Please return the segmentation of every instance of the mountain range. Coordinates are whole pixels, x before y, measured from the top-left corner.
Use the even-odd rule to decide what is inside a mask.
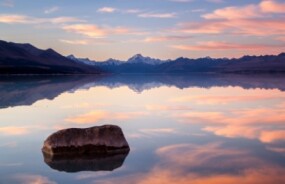
[[[10,42],[0,41],[0,73],[3,74],[72,74],[95,73],[93,74],[101,73],[101,71],[98,67],[94,66],[90,66],[82,63],[77,63],[61,55],[55,51],[51,49],[43,50],[37,48],[30,44],[22,44],[14,43]]]
[[[78,58],[72,55],[64,56],[51,49],[43,50],[37,48],[30,44],[22,44],[3,41],[0,41],[0,74],[91,74],[114,73],[154,73],[152,74],[159,73],[285,73],[285,52],[278,55],[252,56],[246,56],[239,58],[227,59],[229,58],[220,58],[216,59],[208,57],[195,59],[185,58],[181,57],[174,60],[162,60],[149,57],[145,57],[140,54],[135,55],[126,61],[122,61],[114,59],[110,59],[100,62],[91,60],[87,58]]]

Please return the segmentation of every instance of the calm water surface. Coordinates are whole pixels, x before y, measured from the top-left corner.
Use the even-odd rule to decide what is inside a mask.
[[[219,184],[242,183],[248,184],[285,183],[285,85],[283,76],[218,76],[214,75],[206,76],[134,76],[103,76],[44,77],[40,78],[32,77],[3,77],[0,81],[0,183],[41,184],[72,183],[97,183],[101,184],[116,183],[165,184],[169,183],[186,184]],[[89,127],[105,124],[112,124],[119,125],[123,130],[131,148],[129,155],[122,155],[105,158],[89,158],[63,159],[58,161],[44,160],[41,150],[44,140],[52,133],[63,128],[78,127]]]

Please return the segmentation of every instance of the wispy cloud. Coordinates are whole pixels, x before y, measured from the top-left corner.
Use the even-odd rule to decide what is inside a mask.
[[[174,45],[170,47],[181,50],[197,51],[218,50],[264,50],[268,49],[285,47],[285,45],[280,45],[262,44],[240,44],[236,43],[220,42],[211,41],[209,42],[201,42],[196,45]]]
[[[224,0],[206,0],[207,2],[216,3],[224,3]]]
[[[265,0],[257,4],[250,4],[243,6],[233,6],[217,9],[212,12],[204,14],[201,17],[205,20],[194,22],[182,23],[178,24],[178,28],[177,31],[190,34],[199,34],[203,35],[210,34],[214,34],[221,35],[219,34],[238,35],[263,36],[276,35],[284,35],[285,29],[285,22],[283,16],[273,16],[276,15],[285,15],[285,3],[278,2],[274,0]]]
[[[99,38],[103,37],[107,34],[107,30],[103,29],[96,25],[86,24],[75,24],[73,25],[67,25],[63,27],[63,29],[69,32],[71,32],[84,35],[91,37]]]
[[[264,0],[260,3],[259,7],[260,6],[262,12],[269,13],[279,13],[284,14],[285,12],[285,3],[278,2],[274,0]]]
[[[138,17],[145,18],[166,18],[164,19],[169,18],[174,18],[176,17],[176,13],[154,13],[148,12],[150,13],[143,13],[138,15]]]
[[[103,38],[109,35],[120,35],[139,34],[143,34],[143,32],[138,31],[131,28],[123,27],[113,27],[103,26],[99,26],[95,24],[73,24],[64,26],[63,25],[63,29],[66,31],[75,33],[83,35],[94,38]]]
[[[200,9],[195,9],[191,10],[191,12],[196,13],[205,12],[207,10],[202,8]]]
[[[203,18],[208,19],[233,19],[252,18],[263,17],[262,13],[261,15],[257,6],[253,5],[247,5],[249,6],[241,7],[228,7],[221,9],[216,10],[212,13],[202,15]]]
[[[70,40],[60,39],[60,43],[61,42],[73,45],[88,45],[89,43],[89,41],[87,40]]]
[[[24,127],[6,126],[8,127],[0,127],[0,133],[4,135],[24,135],[28,133],[28,129]]]
[[[146,115],[146,113],[142,112],[122,112],[116,113],[104,111],[96,110],[98,111],[92,111],[88,113],[65,119],[66,122],[70,122],[78,124],[86,124],[95,123],[104,120],[118,120],[120,121],[125,120],[125,121],[130,119],[137,118],[141,116]]]
[[[121,11],[124,13],[136,14],[141,12],[143,10],[137,9],[128,9],[126,10]]]
[[[112,13],[116,11],[118,9],[111,7],[101,7],[103,8],[99,8],[97,11],[97,12],[104,13]]]
[[[144,43],[145,42],[149,43],[156,42],[171,41],[184,40],[190,39],[194,37],[190,36],[181,36],[175,35],[177,36],[173,35],[174,36],[170,35],[168,36],[158,36],[148,37],[144,39]]]
[[[158,128],[156,129],[141,129],[140,132],[142,132],[146,134],[156,135],[159,134],[174,134],[178,132],[174,129],[172,128]]]
[[[58,6],[54,6],[54,7],[49,8],[44,11],[45,14],[50,14],[55,12],[59,10],[59,7]]]
[[[12,177],[17,183],[26,184],[32,184],[30,183],[39,184],[57,184],[57,183],[44,176],[38,175],[19,174],[16,175]]]
[[[242,35],[262,36],[275,35],[283,35],[285,31],[285,19],[233,19],[231,20],[214,20],[202,22],[194,22],[179,24],[178,31],[185,33],[194,34],[219,34]]]
[[[46,18],[40,18],[32,17],[24,15],[14,14],[0,14],[0,23],[15,24],[37,24],[46,23],[59,24],[64,23],[81,22],[85,22],[85,20],[79,19],[75,17],[64,17]]]

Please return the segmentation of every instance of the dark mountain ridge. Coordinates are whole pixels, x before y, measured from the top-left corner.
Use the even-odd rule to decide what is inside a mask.
[[[89,73],[96,74],[101,72],[99,68],[95,66],[91,67],[80,63],[77,63],[61,55],[52,49],[42,50],[35,47],[30,44],[20,44],[2,41],[0,41],[0,73],[3,74],[87,74]]]
[[[126,61],[121,61],[112,59],[102,62],[91,61],[88,58],[84,59],[77,58],[72,55],[65,57],[51,49],[43,50],[37,48],[30,44],[22,44],[0,41],[0,74],[88,74],[111,73],[124,73],[128,74],[149,73],[155,74],[182,73],[247,73],[285,73],[285,52],[278,55],[250,56],[244,56],[240,58],[232,58],[234,59],[222,58],[214,59],[209,57],[194,59],[181,57],[174,60],[165,60],[165,61],[149,57],[145,57],[140,54],[135,55]]]
[[[285,73],[285,53],[282,53],[278,55],[250,56],[244,56],[240,58],[232,58],[234,59],[222,58],[214,59],[209,57],[194,59],[187,58],[181,57],[174,60],[169,60],[163,61],[158,59],[154,59],[149,57],[145,57],[140,54],[135,55],[126,61],[113,60],[109,60],[101,62],[92,61],[88,59],[83,59],[77,58],[73,56],[72,58],[74,61],[87,63],[88,65],[97,66],[104,71],[108,73],[124,73],[128,74],[143,73],[162,73],[160,74],[167,73]]]

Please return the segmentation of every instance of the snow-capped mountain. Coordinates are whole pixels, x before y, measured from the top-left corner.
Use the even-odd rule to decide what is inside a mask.
[[[135,55],[129,59],[128,59],[127,63],[141,63],[153,65],[157,65],[162,63],[163,61],[161,60],[148,57],[145,57],[140,54],[137,54]]]
[[[111,65],[115,66],[123,64],[125,62],[122,61],[110,58],[110,59],[107,60],[102,62],[97,62],[97,65]]]
[[[128,61],[122,61],[114,59],[111,58],[105,61],[99,62],[94,61],[87,58],[78,58],[73,55],[71,55],[67,56],[67,58],[74,61],[79,63],[83,63],[88,65],[103,66],[117,66],[123,64],[130,63],[137,64],[144,63],[142,64],[156,65],[160,64],[164,62],[166,62],[159,59],[155,59],[150,57],[145,57],[140,54],[137,54],[135,55],[127,60]]]
[[[73,55],[69,55],[68,57],[67,55],[67,58],[78,63],[83,63],[89,65],[95,66],[96,64],[96,62],[94,61],[92,61],[87,58],[77,58]]]

